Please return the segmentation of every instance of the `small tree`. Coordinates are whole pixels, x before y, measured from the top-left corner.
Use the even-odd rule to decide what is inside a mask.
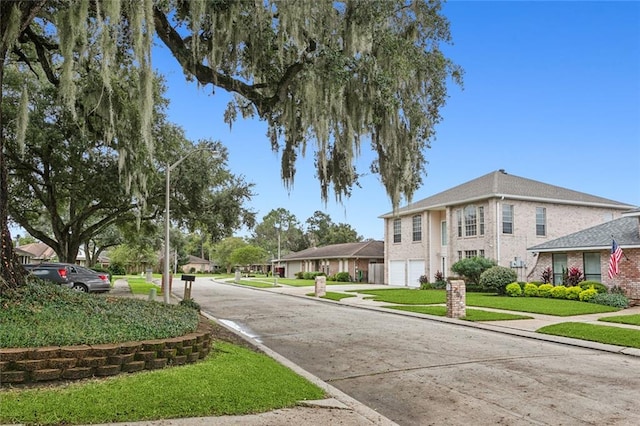
[[[231,254],[230,259],[233,264],[249,267],[254,264],[262,264],[266,262],[267,256],[266,252],[262,248],[250,245],[246,245],[246,246],[235,249]]]
[[[468,284],[479,284],[480,277],[482,273],[492,267],[496,266],[496,262],[486,258],[480,257],[464,258],[453,264],[451,268],[452,271],[460,276],[464,277]]]
[[[494,266],[483,272],[480,277],[480,285],[484,288],[495,289],[498,294],[502,295],[506,294],[506,286],[517,281],[517,274],[513,269],[500,266]]]

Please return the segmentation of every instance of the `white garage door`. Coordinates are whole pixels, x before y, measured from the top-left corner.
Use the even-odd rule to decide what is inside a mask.
[[[406,286],[405,261],[389,261],[389,285],[398,286]]]
[[[286,274],[287,278],[296,278],[296,273],[301,271],[302,269],[302,262],[298,261],[299,262],[287,262]]]
[[[408,267],[409,272],[408,275],[408,287],[420,287],[419,277],[425,274],[425,260],[409,260]]]

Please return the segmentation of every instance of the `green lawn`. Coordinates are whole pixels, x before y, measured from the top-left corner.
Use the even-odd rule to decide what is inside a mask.
[[[473,309],[466,309],[466,316],[460,319],[471,321],[489,321],[508,320],[529,319],[533,318],[528,316],[505,313],[495,312]],[[428,306],[406,305],[396,305],[394,306],[384,306],[387,308],[425,314],[439,316],[446,316],[446,306]]]
[[[326,292],[325,296],[321,296],[321,298],[337,301],[338,301],[345,298],[356,297],[355,295],[351,294],[342,293],[336,292]],[[306,296],[315,297],[315,293],[307,293]]]
[[[133,294],[136,295],[148,295],[151,289],[155,288],[157,291],[157,295],[162,295],[161,286],[156,285],[152,282],[147,282],[145,277],[135,276],[125,276],[123,277],[117,277],[119,278],[126,279]]]
[[[607,306],[577,301],[542,298],[514,297],[500,296],[488,293],[466,293],[466,306],[484,307],[514,311],[561,316],[567,316],[618,311],[620,309]],[[374,300],[383,302],[410,305],[422,305],[446,303],[446,290],[392,289],[380,289],[378,290],[353,290],[360,293],[372,295]]]
[[[267,356],[229,343],[219,342],[208,358],[196,364],[60,386],[35,389],[13,389],[0,391],[0,424],[80,424],[128,422],[177,418],[248,414],[295,406],[298,401],[324,398],[324,391]]]
[[[229,282],[247,286],[258,288],[270,288],[274,287],[274,286],[273,282],[269,282],[261,280],[242,279],[237,283],[234,281],[229,281]]]
[[[546,326],[536,330],[540,333],[568,337],[591,341],[608,344],[627,347],[640,348],[640,330],[612,326],[588,324],[584,323],[566,322],[558,324]]]
[[[640,314],[636,314],[634,315],[625,315],[600,318],[599,321],[626,324],[640,326]]]

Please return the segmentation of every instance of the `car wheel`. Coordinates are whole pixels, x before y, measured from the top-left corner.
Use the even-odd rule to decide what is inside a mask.
[[[86,286],[80,283],[74,283],[73,287],[73,290],[80,292],[88,292],[88,290]]]

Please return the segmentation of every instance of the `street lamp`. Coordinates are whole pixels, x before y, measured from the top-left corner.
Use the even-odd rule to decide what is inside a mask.
[[[194,149],[172,164],[167,163],[166,170],[165,204],[165,249],[163,267],[163,280],[162,284],[163,290],[163,300],[166,305],[170,302],[170,269],[169,265],[170,251],[170,172],[174,169],[189,156],[193,153],[206,150],[211,151],[215,158],[219,157],[219,153],[211,148],[207,147]]]

